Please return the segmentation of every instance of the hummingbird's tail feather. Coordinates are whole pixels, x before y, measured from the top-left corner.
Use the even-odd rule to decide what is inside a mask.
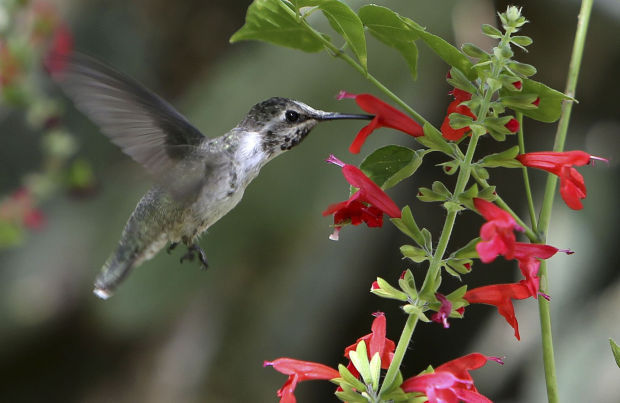
[[[136,266],[134,257],[128,256],[125,249],[121,243],[116,251],[112,253],[103,266],[95,281],[93,293],[103,300],[110,298],[117,287],[126,277],[132,269],[132,268]]]
[[[116,250],[108,257],[95,281],[93,293],[103,299],[109,298],[134,267],[151,258],[167,244],[168,238],[164,228],[168,218],[175,215],[161,205],[162,199],[157,190],[151,189],[140,201],[127,222]],[[169,215],[162,213],[165,209]]]

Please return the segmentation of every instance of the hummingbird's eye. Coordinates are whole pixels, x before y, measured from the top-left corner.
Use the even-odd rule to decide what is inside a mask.
[[[285,117],[287,121],[291,123],[296,122],[299,118],[300,116],[298,112],[291,110],[289,110],[285,112]]]

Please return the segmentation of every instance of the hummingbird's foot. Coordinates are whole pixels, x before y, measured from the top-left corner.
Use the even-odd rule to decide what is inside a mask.
[[[170,254],[171,254],[172,251],[178,246],[178,242],[174,242],[172,243],[171,243],[167,249],[167,253]]]
[[[196,244],[191,244],[193,245],[188,246],[188,250],[186,254],[181,257],[180,261],[181,263],[185,260],[193,261],[195,257],[195,253],[197,253],[200,261],[205,269],[209,268],[207,260],[206,255],[203,249]]]
[[[208,262],[204,250],[197,246],[197,245],[193,245],[196,246],[200,262],[202,263],[204,269],[206,270],[208,267]]]

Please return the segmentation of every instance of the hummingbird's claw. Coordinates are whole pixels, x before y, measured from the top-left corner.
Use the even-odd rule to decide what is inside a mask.
[[[167,251],[168,254],[172,254],[170,253],[178,246],[178,242],[174,242],[170,244],[166,251]]]
[[[194,244],[188,246],[188,250],[186,254],[181,257],[180,261],[182,264],[185,259],[193,261],[195,257],[195,253],[197,253],[200,261],[205,270],[208,268],[208,264],[205,252],[201,247],[194,243]]]

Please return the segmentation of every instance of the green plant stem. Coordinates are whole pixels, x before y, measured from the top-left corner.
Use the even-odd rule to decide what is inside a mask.
[[[400,337],[399,342],[394,352],[392,363],[389,367],[377,396],[381,396],[382,391],[388,390],[395,380],[405,354],[419,318],[417,314],[409,314]],[[392,365],[394,361],[398,361],[398,365]],[[401,342],[405,340],[408,342]]]
[[[530,218],[532,228],[534,232],[537,232],[537,220],[533,200],[530,182],[527,167],[523,166],[522,171],[526,196]],[[518,140],[519,150],[520,154],[524,154],[525,152],[524,136],[523,121],[523,114],[520,112],[516,112],[516,117],[519,123]]]
[[[555,368],[549,302],[543,298],[539,298],[539,312],[541,324],[542,349],[548,400],[551,403],[559,402],[558,389]],[[594,0],[582,0],[577,26],[573,49],[569,66],[565,94],[574,98],[585,42],[589,20]],[[538,229],[542,237],[541,241],[545,241],[549,225],[555,194],[557,179],[556,175],[548,174],[543,201],[538,223]],[[555,136],[554,151],[563,151],[564,149],[573,101],[568,99],[562,106],[562,113]],[[542,291],[547,293],[549,286],[546,263],[543,261],[540,266],[539,273]]]

